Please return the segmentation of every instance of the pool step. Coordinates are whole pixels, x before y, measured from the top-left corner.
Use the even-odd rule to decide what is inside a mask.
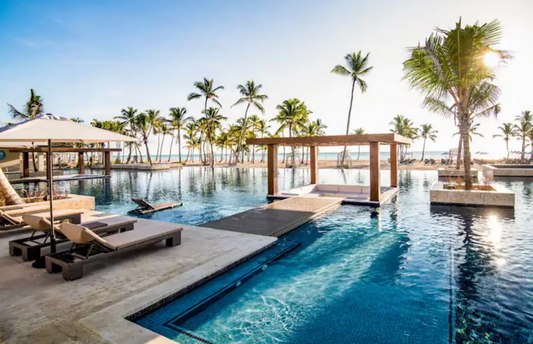
[[[208,282],[180,298],[178,303],[181,309],[175,309],[176,313],[175,317],[165,324],[173,328],[180,325],[206,308],[211,304],[241,285],[258,273],[267,269],[268,265],[270,264],[298,246],[300,242],[294,241],[290,241],[277,244],[257,257],[240,265],[216,278]]]

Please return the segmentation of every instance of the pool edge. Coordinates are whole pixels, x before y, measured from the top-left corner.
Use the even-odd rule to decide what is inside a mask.
[[[75,322],[110,343],[120,344],[125,343],[139,344],[144,343],[156,344],[163,343],[176,343],[171,340],[147,329],[127,319],[129,317],[175,294],[184,289],[188,288],[215,274],[219,271],[227,270],[229,266],[261,252],[275,244],[278,238],[270,237],[261,237],[260,241],[253,247],[242,248],[242,250],[232,251],[215,260],[210,261],[162,283],[92,314]]]

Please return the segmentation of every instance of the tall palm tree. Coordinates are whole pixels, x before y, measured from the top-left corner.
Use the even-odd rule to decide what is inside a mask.
[[[258,109],[264,114],[265,111],[261,103],[269,97],[263,94],[258,94],[263,86],[260,84],[256,85],[252,79],[251,81],[247,81],[245,85],[238,85],[237,88],[242,96],[232,107],[239,104],[243,103],[247,104],[245,112],[244,121],[244,125],[243,125],[240,139],[239,144],[237,147],[237,156],[243,144],[244,135],[244,131],[247,126],[247,121],[248,111],[251,105],[255,106]],[[244,160],[244,153],[242,156],[242,163]]]
[[[355,86],[357,84],[362,93],[366,92],[367,88],[367,83],[361,78],[370,72],[373,68],[373,66],[368,66],[369,52],[363,58],[361,50],[357,54],[354,52],[345,56],[345,60],[346,66],[340,65],[336,65],[331,72],[342,76],[350,76],[352,79],[351,95],[346,130],[346,135],[349,135],[351,114],[352,109]],[[347,148],[345,145],[342,160],[342,165],[344,163]]]
[[[410,56],[404,63],[404,78],[409,82],[410,86],[422,92],[426,98],[425,105],[431,108],[430,104],[441,102],[448,98],[452,99],[457,112],[457,117],[464,149],[465,189],[472,189],[471,159],[469,134],[472,121],[472,108],[470,104],[473,100],[472,95],[472,90],[484,91],[483,95],[479,94],[479,98],[486,108],[496,105],[499,92],[499,88],[491,83],[495,76],[494,68],[483,63],[483,58],[487,53],[498,54],[502,62],[511,57],[508,53],[494,48],[501,40],[501,29],[499,21],[495,20],[488,23],[462,26],[461,20],[455,24],[455,28],[448,30],[438,29],[426,39],[425,44],[410,49]]]
[[[113,117],[116,119],[120,121],[125,124],[128,128],[130,132],[128,133],[133,134],[136,132],[135,125],[135,118],[138,110],[131,107],[126,108],[128,109],[121,109],[121,115]],[[136,145],[129,144],[129,150],[128,157],[126,163],[129,163],[131,159],[132,153],[132,148]]]
[[[363,128],[358,128],[353,131],[352,130],[352,134],[359,135],[363,135],[365,132]],[[358,153],[357,160],[361,159],[360,158],[360,145],[356,146],[358,147]]]
[[[212,79],[209,80],[205,77],[202,83],[202,81],[195,82],[194,85],[198,90],[198,93],[193,92],[188,95],[188,101],[201,98],[205,98],[204,109],[203,114],[207,113],[208,100],[212,101],[222,109],[222,104],[218,101],[218,95],[215,93],[219,90],[223,90],[225,88],[222,86],[214,87],[214,80]]]
[[[515,119],[519,123],[514,125],[515,136],[517,136],[522,142],[521,158],[524,159],[525,150],[527,146],[527,139],[529,134],[533,128],[533,116],[530,111],[527,110],[522,112],[521,116],[516,116]]]
[[[420,135],[423,139],[423,149],[422,154],[421,161],[424,161],[425,151],[426,142],[428,138],[435,143],[438,131],[433,129],[432,125],[430,124],[422,124],[419,131]]]
[[[201,118],[202,125],[205,129],[206,138],[209,144],[211,149],[211,153],[210,166],[214,168],[215,158],[215,154],[214,145],[216,138],[216,131],[222,127],[222,121],[228,118],[223,116],[219,113],[219,108],[209,107],[203,118]]]
[[[153,127],[155,120],[156,116],[156,110],[147,110],[145,114],[144,112],[138,114],[135,119],[135,126],[139,132],[140,135],[145,146],[146,151],[148,160],[151,166],[153,164],[148,145],[149,138],[153,131]]]
[[[182,163],[181,146],[181,130],[185,128],[186,124],[194,120],[192,116],[186,116],[187,111],[185,107],[174,107],[170,109],[170,120],[174,129],[177,130],[177,137],[179,153],[179,162]],[[170,156],[169,159],[170,162]]]
[[[500,125],[498,128],[502,133],[503,134],[497,134],[493,135],[493,138],[500,137],[502,137],[506,144],[507,155],[507,159],[509,159],[509,142],[510,138],[516,136],[516,133],[514,127],[512,123],[503,123],[501,127]]]
[[[168,121],[164,121],[166,122],[162,122],[159,126],[159,131],[162,136],[162,140],[160,149],[159,153],[159,157],[158,161],[161,162],[162,157],[162,153],[164,145],[165,138],[168,134],[169,135],[173,137],[173,131],[171,126],[170,126]],[[169,154],[169,158],[170,160],[170,156]]]

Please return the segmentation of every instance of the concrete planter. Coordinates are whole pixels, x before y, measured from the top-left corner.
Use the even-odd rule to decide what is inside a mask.
[[[533,165],[521,165],[499,164],[493,164],[491,165],[483,165],[483,170],[491,173],[495,177],[533,177]]]
[[[465,174],[464,169],[460,169],[458,170],[454,168],[444,167],[446,168],[439,168],[438,171],[438,177],[441,178],[455,178],[459,177],[464,178]],[[471,173],[475,181],[478,178],[479,170],[475,168],[471,168]]]
[[[458,205],[481,206],[511,207],[514,208],[515,204],[515,193],[499,185],[490,185],[495,190],[491,191],[479,190],[448,190],[444,188],[444,183],[440,182],[436,182],[432,187],[430,191],[430,202],[433,204],[447,204]]]

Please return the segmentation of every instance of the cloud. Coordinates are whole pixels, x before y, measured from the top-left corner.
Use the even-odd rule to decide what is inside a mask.
[[[40,41],[31,40],[19,37],[14,37],[14,40],[20,44],[26,47],[31,48],[43,48],[41,47],[52,45],[54,42],[50,40],[38,40]]]

